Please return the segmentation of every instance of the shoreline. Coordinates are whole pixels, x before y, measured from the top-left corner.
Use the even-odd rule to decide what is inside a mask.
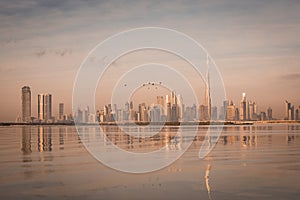
[[[124,122],[120,123],[114,122],[90,123],[80,123],[76,125],[85,126],[93,126],[97,125],[104,126],[129,126],[136,125],[141,126],[154,125],[175,126],[186,125],[184,126],[201,125],[237,125],[237,126],[241,125],[245,125],[266,124],[291,124],[300,123],[300,121],[292,120],[272,120],[268,121],[214,121],[208,122],[210,121],[189,122],[151,122],[153,123],[147,122]],[[59,126],[75,126],[75,122],[67,122],[45,123],[29,123],[9,122],[0,122],[0,126]]]

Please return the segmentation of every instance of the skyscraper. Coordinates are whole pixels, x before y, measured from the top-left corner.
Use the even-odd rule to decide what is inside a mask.
[[[29,86],[26,86],[22,87],[22,121],[25,122],[30,122],[31,120],[31,91]]]
[[[270,106],[267,110],[267,118],[268,120],[272,120],[273,118],[272,113],[272,109]]]
[[[47,121],[52,119],[52,95],[50,94],[39,94],[38,97],[38,117],[39,121]]]
[[[199,112],[198,110],[199,116],[199,120],[201,121],[205,121],[209,120],[208,115],[208,107],[205,105],[200,105],[199,108]]]
[[[236,119],[236,110],[235,106],[232,101],[231,101],[229,105],[227,105],[226,116],[226,120],[231,121],[237,120]]]
[[[285,103],[285,119],[288,120],[289,120],[289,115],[291,107],[291,103],[286,100]]]
[[[165,115],[166,113],[165,107],[166,109],[165,104],[164,97],[162,96],[157,96],[157,105],[159,105],[160,109],[160,111],[161,115]]]
[[[246,93],[242,93],[242,99],[240,103],[240,108],[239,112],[240,116],[240,120],[247,120],[247,104],[246,97]]]
[[[162,96],[157,96],[157,104],[163,106],[164,106],[164,97]]]
[[[218,108],[215,106],[214,105],[211,109],[211,119],[213,120],[217,120],[218,116]]]
[[[63,120],[64,112],[64,103],[59,103],[59,120]]]
[[[207,115],[208,119],[211,119],[211,105],[210,88],[210,84],[209,67],[209,58],[207,54],[206,67],[206,73],[205,90],[205,104],[207,107],[207,113],[208,111]]]
[[[184,114],[183,105],[183,99],[181,95],[179,95],[181,94],[177,95],[177,102],[178,112],[177,110],[178,114],[178,119],[179,121],[183,121],[183,112]]]

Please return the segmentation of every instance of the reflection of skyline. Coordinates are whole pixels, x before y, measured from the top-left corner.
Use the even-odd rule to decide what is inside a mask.
[[[166,146],[166,150],[181,150],[181,145],[184,140],[184,135],[179,133],[183,131],[178,127],[172,127],[166,126],[161,129],[158,127],[142,127],[144,126],[130,127],[131,126],[119,128],[118,126],[101,126],[103,133],[103,137],[104,145],[109,145],[111,141],[113,145],[119,146],[118,147],[128,151],[146,152],[158,150]],[[96,130],[93,128],[86,127],[84,132],[93,132]],[[89,134],[85,134],[82,139],[90,141]],[[130,135],[126,133],[139,133],[136,135]],[[154,135],[149,137],[145,137],[150,134],[154,133]]]
[[[211,200],[211,187],[209,182],[209,178],[210,174],[211,166],[210,164],[207,164],[205,174],[205,182],[208,195],[209,199],[210,200]]]
[[[24,155],[29,154],[32,152],[31,147],[31,127],[27,126],[23,126],[22,129],[22,134],[21,132],[22,136],[21,147],[21,151],[22,151]]]
[[[295,133],[299,130],[299,126],[295,125],[286,125],[287,134],[282,135],[281,133],[280,126],[254,126],[228,126],[222,127],[227,135],[221,135],[218,141],[218,144],[227,145],[233,145],[240,142],[242,148],[243,147],[256,148],[261,144],[273,142],[280,144],[287,144],[295,142],[299,136]],[[112,143],[128,150],[137,151],[147,148],[153,150],[158,149],[167,145],[170,150],[173,148],[180,148],[181,143],[184,142],[188,129],[183,129],[181,134],[179,134],[180,139],[174,140],[175,137],[179,128],[177,127],[164,127],[163,130],[151,137],[142,138],[142,134],[136,137],[125,134],[121,129],[116,126],[102,126],[103,131],[106,132],[104,140],[109,139]],[[21,127],[21,145],[20,149],[23,155],[29,155],[36,150],[38,152],[51,152],[53,149],[53,128],[55,131],[56,144],[62,151],[66,142],[67,132],[69,131],[69,127],[60,127],[58,128],[50,126],[40,126],[36,127],[26,126]],[[202,143],[205,138],[207,128],[201,127],[194,138],[192,146],[194,148],[198,148]],[[126,131],[144,132],[144,127],[129,127]],[[89,130],[90,126],[85,129]],[[155,127],[152,131],[156,131]]]
[[[52,136],[51,127],[47,127],[41,126],[38,129],[38,149],[40,152],[47,151],[52,151]]]
[[[105,145],[115,145],[124,150],[134,152],[151,152],[159,149],[163,147],[167,147],[166,150],[170,151],[182,148],[181,147],[189,136],[189,131],[192,130],[185,126],[178,134],[179,128],[177,127],[164,127],[162,130],[150,137],[146,137],[149,133],[145,127],[127,127],[123,130],[117,126],[101,126],[104,134],[102,139]],[[299,137],[295,132],[290,132],[282,136],[280,128],[269,126],[226,126],[223,127],[225,135],[221,135],[218,140],[217,146],[231,146],[233,145],[242,150],[260,148],[260,146],[271,143],[280,144],[285,144],[293,142]],[[199,127],[195,136],[191,145],[192,149],[199,149],[203,145],[209,147],[209,143],[218,138],[210,137],[205,140],[207,127]],[[86,133],[82,139],[89,141],[94,137]],[[96,131],[91,127],[85,127],[85,132],[90,133]],[[297,125],[289,125],[287,129],[296,130]],[[134,136],[126,134],[125,132],[133,133],[139,133]],[[150,132],[155,132],[157,128],[153,128]],[[270,133],[276,133],[274,134],[268,134]],[[202,142],[206,141],[206,143]]]

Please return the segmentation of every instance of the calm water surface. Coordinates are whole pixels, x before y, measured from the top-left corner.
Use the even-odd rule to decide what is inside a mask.
[[[272,125],[235,126],[225,126],[221,136],[216,146],[205,159],[199,160],[198,153],[204,138],[205,128],[201,128],[187,152],[178,160],[171,165],[159,171],[143,174],[128,174],[116,171],[105,166],[91,156],[83,145],[77,134],[75,127],[71,126],[22,126],[0,127],[0,199],[136,199],[250,199],[300,199],[300,124],[274,124]],[[162,136],[146,140],[133,139],[129,137],[121,137],[116,128],[106,127],[107,137],[117,145],[126,150],[133,151],[152,151],[168,144],[171,148],[180,148],[180,142],[175,142],[169,137]],[[176,127],[163,130],[168,136],[176,131]],[[187,133],[189,128],[184,129]]]

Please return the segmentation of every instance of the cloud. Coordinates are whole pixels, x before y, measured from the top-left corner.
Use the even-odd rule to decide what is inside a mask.
[[[299,81],[300,83],[300,72],[296,73],[292,73],[281,75],[281,77],[280,78],[284,80]]]

